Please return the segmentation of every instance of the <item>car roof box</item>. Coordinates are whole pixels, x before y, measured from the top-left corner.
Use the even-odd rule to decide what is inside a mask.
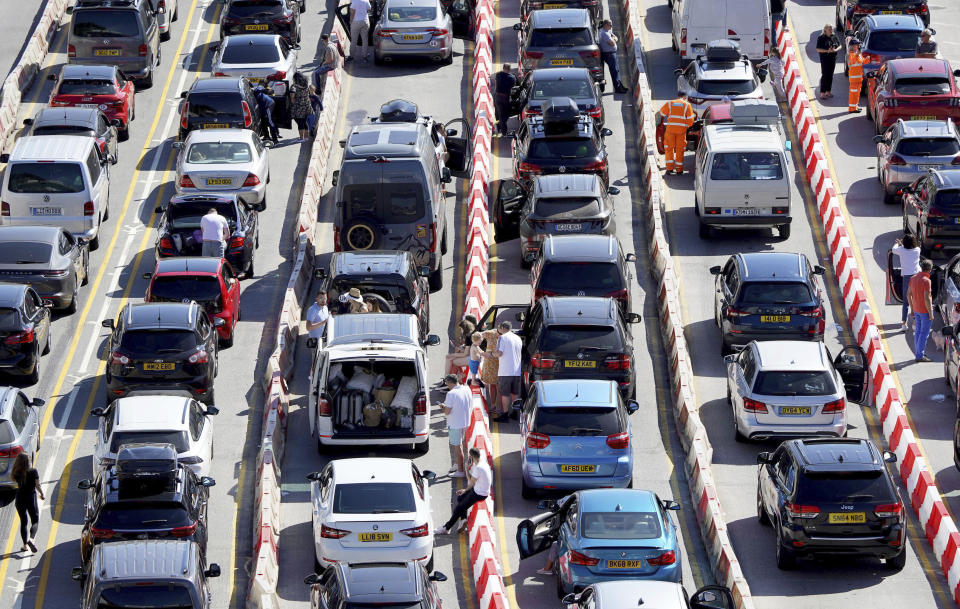
[[[716,62],[735,62],[742,59],[742,53],[738,42],[731,40],[722,39],[724,40],[715,40],[708,43],[705,49],[705,54],[707,61]]]
[[[418,115],[418,108],[416,104],[407,100],[395,99],[383,104],[380,109],[379,122],[416,122]]]
[[[178,452],[172,443],[132,443],[122,445],[118,450],[116,462],[116,474],[121,481],[128,480],[161,479],[176,479],[178,468]]]
[[[580,113],[577,105],[570,97],[551,97],[542,106],[542,117],[544,133],[548,135],[556,135],[575,131],[580,118]]]
[[[767,100],[750,99],[746,100],[736,100],[732,102],[731,115],[735,124],[742,125],[769,125],[779,123],[780,119],[779,107],[775,101]]]

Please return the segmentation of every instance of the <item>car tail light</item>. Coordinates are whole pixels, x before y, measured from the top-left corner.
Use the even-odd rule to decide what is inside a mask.
[[[440,28],[430,28],[426,30],[426,33],[430,34],[433,36],[445,36],[450,32],[446,29]]]
[[[181,128],[186,129],[188,128],[188,120],[189,102],[183,104],[181,112],[181,118],[180,122]]]
[[[765,57],[769,55],[769,51],[771,39],[770,36],[772,31],[768,28],[764,28],[764,49],[763,56]]]
[[[594,558],[573,550],[568,550],[567,554],[569,563],[574,565],[591,566],[596,566],[599,562],[599,558]]]
[[[56,99],[55,99],[50,102],[51,107],[52,106],[57,107],[64,107],[69,106],[73,102]]]
[[[526,445],[528,449],[543,449],[549,446],[551,440],[548,435],[536,432],[531,432],[527,434]]]
[[[428,536],[429,532],[429,528],[427,523],[416,527],[405,529],[400,530],[399,532],[413,538],[422,537]]]
[[[868,64],[873,63],[882,63],[882,57],[878,54],[867,52],[862,53],[864,63]]]
[[[812,309],[800,310],[797,314],[802,316],[815,318],[822,317],[824,312],[822,306],[818,306]]]
[[[19,332],[8,336],[3,340],[4,344],[12,345],[30,343],[34,341],[35,336],[32,329],[23,332]]]
[[[126,365],[130,364],[130,358],[126,355],[119,351],[115,351],[111,353],[110,360],[110,364],[119,365]]]
[[[825,404],[823,408],[822,413],[834,413],[843,412],[845,409],[845,401],[842,397],[840,399],[829,402]]]
[[[761,413],[767,413],[768,411],[765,403],[749,398],[743,398],[744,405],[744,409],[746,412]]]
[[[318,408],[319,416],[332,416],[332,409],[330,401],[325,397],[320,397],[318,401]]]
[[[224,16],[222,20],[222,24],[225,25],[234,25],[239,24],[240,20],[236,18],[227,16]]]
[[[539,1],[532,1],[528,3],[528,8],[531,10],[535,10],[542,9],[543,5],[543,2]]]
[[[721,208],[717,207],[705,207],[703,213],[706,215],[719,215],[721,210]]]
[[[960,165],[960,155],[958,155],[954,157],[951,162],[951,165]]]
[[[557,296],[556,292],[539,288],[536,288],[534,295],[534,302],[544,297],[549,296]]]
[[[903,157],[898,154],[893,154],[889,160],[889,165],[904,166],[908,164]]]
[[[928,217],[937,218],[945,218],[946,214],[942,211],[938,209],[934,208],[928,208],[927,213]]]
[[[581,0],[580,5],[582,6],[580,7],[592,6],[596,6],[597,4],[597,0]]]
[[[787,215],[789,212],[789,207],[773,207],[772,210],[774,215]]]
[[[192,364],[205,363],[209,363],[209,355],[206,350],[202,348],[198,348],[194,353],[190,355],[187,361]]]
[[[286,75],[286,71],[278,71],[266,77],[266,80],[271,81],[281,81],[285,79]]]
[[[853,15],[860,15],[872,13],[872,9],[861,5],[854,5],[853,10]]]
[[[179,182],[179,186],[183,188],[194,188],[196,187],[194,183],[188,174],[184,174],[181,178]]]
[[[556,362],[555,358],[550,353],[538,353],[533,354],[530,359],[531,367],[539,369],[549,368],[553,368]]]
[[[260,181],[258,177],[253,173],[249,173],[246,177],[242,185],[244,187],[250,187],[259,185]]]
[[[65,269],[64,270],[60,270],[46,271],[40,274],[45,278],[59,278],[66,277],[69,272]]]
[[[727,307],[726,312],[726,317],[736,319],[749,315],[749,312],[739,310],[732,307]]]
[[[337,252],[341,251],[340,231],[338,227],[334,226],[334,251]]]
[[[816,506],[809,506],[796,504],[787,502],[784,506],[788,516],[799,519],[812,519],[817,517],[821,510]]]
[[[927,13],[928,11],[928,7],[926,4],[922,4],[916,9],[918,13]]]
[[[686,43],[687,45],[687,28],[681,28],[680,52],[681,56],[686,56],[687,54]]]
[[[584,172],[602,172],[606,170],[607,166],[606,159],[601,161],[595,161],[588,164],[584,167]]]
[[[10,217],[11,213],[10,206],[8,202],[0,202],[0,216],[6,217]]]
[[[88,201],[83,204],[83,216],[94,216],[94,201]]]
[[[321,537],[331,539],[340,539],[350,533],[350,531],[330,527],[324,524],[321,528]]]
[[[421,392],[416,397],[414,404],[414,415],[427,415],[427,407],[426,398],[425,394]]]
[[[0,450],[0,458],[12,458],[24,452],[23,446],[17,445],[13,445],[6,448]]]
[[[250,109],[248,104],[246,101],[242,101],[242,108],[244,124],[244,127],[250,127],[252,124],[252,117]]]
[[[226,77],[227,75],[226,73],[220,72],[215,72],[214,76],[217,77]]]
[[[625,354],[619,354],[621,355],[609,356],[604,359],[604,368],[611,370],[629,370],[631,367],[631,359],[629,355]]]
[[[116,532],[114,530],[94,527],[91,527],[90,532],[92,536],[96,539],[108,539],[112,538],[116,536]]]
[[[620,433],[608,435],[606,438],[606,445],[612,449],[627,449],[629,446],[629,432],[620,432]]]
[[[598,49],[593,49],[595,50],[581,51],[580,50],[579,55],[584,59],[596,59],[600,57],[600,53]]]
[[[165,9],[165,0],[158,0],[157,5],[158,11],[159,9],[162,13],[162,9]]]
[[[170,237],[164,237],[160,239],[159,248],[168,250],[173,249],[173,243]]]
[[[533,108],[525,107],[522,112],[522,119],[526,120],[525,119],[531,116],[538,116],[543,112],[538,108]]]
[[[896,98],[887,97],[883,99],[883,106],[889,108],[897,107],[898,103]]]
[[[395,29],[382,29],[378,31],[378,37],[383,38],[388,38],[395,34],[400,33]]]
[[[587,113],[592,117],[597,119],[601,118],[602,114],[602,108],[598,105],[592,105],[587,107]]]
[[[524,59],[539,59],[543,57],[543,52],[535,51],[525,51],[523,55]]]
[[[74,45],[70,44],[68,46],[68,57],[76,57],[76,49]]]
[[[274,24],[283,25],[291,24],[294,19],[293,13],[289,14],[289,15],[272,20]]]
[[[528,174],[539,175],[543,172],[539,165],[533,163],[525,162],[520,162],[518,169],[519,174]]]
[[[245,239],[243,236],[234,236],[230,238],[229,247],[231,249],[238,249],[244,247]]]
[[[647,559],[650,565],[655,566],[664,566],[674,564],[676,561],[676,553],[672,550],[663,552],[660,556]]]
[[[148,48],[146,44],[141,44],[138,48],[138,52],[139,56],[144,57],[148,56]]]
[[[891,504],[885,504],[877,505],[874,509],[875,515],[880,518],[888,518],[901,516],[902,510],[902,503],[893,503]]]
[[[196,531],[198,523],[195,520],[192,524],[185,526],[177,527],[173,528],[170,532],[171,536],[176,537],[187,537],[193,535]]]

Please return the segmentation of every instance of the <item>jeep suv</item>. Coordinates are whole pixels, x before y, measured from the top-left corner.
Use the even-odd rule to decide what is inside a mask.
[[[773,452],[761,452],[758,456],[757,512],[759,523],[773,526],[776,538],[776,561],[778,568],[786,570],[795,567],[797,559],[829,555],[864,556],[884,559],[886,568],[901,571],[906,561],[907,531],[904,507],[886,463],[896,462],[896,455],[888,451],[881,452],[870,440],[850,438],[791,440],[784,442]]]
[[[136,81],[145,88],[152,87],[155,69],[160,64],[160,28],[157,18],[158,10],[153,4],[153,0],[78,0],[73,8],[68,42],[68,63],[72,64],[117,66],[125,77]]]

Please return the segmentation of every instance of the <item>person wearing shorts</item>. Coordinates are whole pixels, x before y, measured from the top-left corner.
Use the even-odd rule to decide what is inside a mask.
[[[448,390],[442,407],[446,419],[448,431],[451,462],[450,473],[450,478],[462,478],[466,476],[463,467],[465,461],[464,446],[465,432],[469,423],[472,392],[467,386],[460,384],[458,374],[449,374],[443,379]]]
[[[512,332],[512,324],[508,321],[503,321],[498,325],[497,330],[499,337],[496,350],[493,355],[499,360],[498,377],[498,390],[501,400],[501,413],[492,420],[499,422],[506,422],[509,418],[509,410],[512,404],[520,394],[521,356],[522,342],[519,336]]]

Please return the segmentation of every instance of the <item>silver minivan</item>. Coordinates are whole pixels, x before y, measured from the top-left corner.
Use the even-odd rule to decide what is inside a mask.
[[[17,140],[11,153],[0,155],[0,162],[7,163],[0,188],[0,226],[42,225],[62,227],[76,237],[89,241],[91,250],[99,246],[99,227],[109,214],[108,205],[111,155],[103,154],[93,136],[27,136]]]
[[[116,65],[128,79],[132,79],[145,88],[152,86],[155,69],[160,63],[160,26],[158,22],[159,11],[154,4],[155,0],[78,0],[73,8],[68,40],[68,62],[72,64],[95,65]]]

